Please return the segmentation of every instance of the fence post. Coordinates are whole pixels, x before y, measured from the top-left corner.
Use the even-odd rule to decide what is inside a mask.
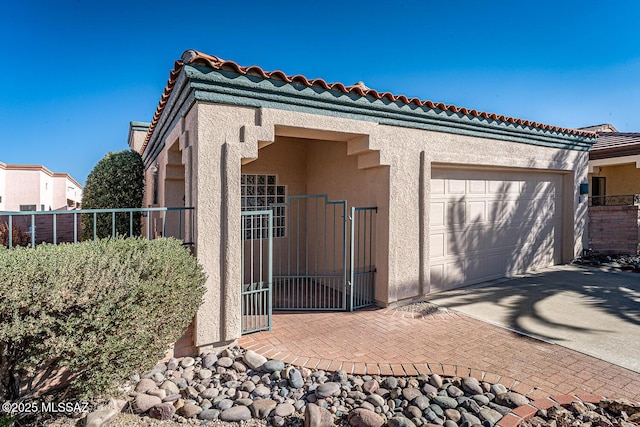
[[[35,215],[33,214],[31,214],[31,245],[34,249],[35,247],[35,235],[36,231],[35,224]]]
[[[55,213],[53,213],[53,218],[52,222],[53,230],[53,243],[54,245],[57,244],[57,214]]]
[[[12,215],[9,215],[9,231],[8,229],[9,235],[9,248],[10,250],[13,246],[12,237],[13,226],[12,228]]]

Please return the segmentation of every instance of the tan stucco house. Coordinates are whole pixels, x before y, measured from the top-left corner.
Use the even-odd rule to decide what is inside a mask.
[[[580,129],[596,132],[598,137],[589,154],[589,201],[588,222],[589,249],[596,253],[613,254],[640,254],[640,133],[620,132],[611,124],[603,124]]]
[[[581,129],[597,132],[598,136],[598,141],[591,149],[589,157],[589,180],[591,184],[590,193],[595,198],[591,201],[598,203],[597,199],[606,196],[628,196],[640,194],[640,133],[620,132],[611,124],[604,124]]]
[[[370,302],[384,307],[435,292],[571,261],[585,246],[586,205],[579,196],[580,184],[587,182],[588,150],[597,139],[593,132],[563,128],[375,91],[361,84],[350,86],[244,66],[190,49],[177,61],[151,124],[131,123],[129,145],[141,153],[147,169],[146,205],[193,206],[196,210],[194,224],[184,224],[186,234],[193,230],[194,251],[208,274],[206,298],[194,322],[193,344],[200,348],[232,341],[240,337],[248,304],[243,300],[248,277],[273,270],[274,308],[309,309],[353,308],[354,282],[363,274],[371,288]],[[266,218],[252,222],[244,214],[261,209],[272,210],[272,252],[264,246]],[[334,298],[338,305],[322,305]]]

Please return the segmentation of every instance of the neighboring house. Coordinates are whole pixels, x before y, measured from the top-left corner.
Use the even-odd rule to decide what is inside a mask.
[[[0,162],[0,211],[44,211],[65,209],[81,209],[82,189],[80,184],[67,173],[55,173],[41,165],[31,165],[7,164]]]
[[[593,203],[598,203],[603,196],[616,196],[640,194],[640,133],[633,133],[619,132],[610,124],[595,126],[582,129],[598,132],[598,140],[589,153],[589,176],[591,185],[590,194],[594,199]]]
[[[361,84],[349,86],[248,67],[195,51],[186,51],[176,64],[151,124],[131,124],[129,144],[141,153],[146,167],[146,205],[193,206],[196,210],[195,224],[184,224],[186,234],[193,227],[196,254],[208,274],[207,291],[194,323],[194,345],[199,348],[230,342],[245,332],[244,317],[263,314],[264,301],[248,303],[250,291],[263,287],[264,270],[273,273],[273,306],[288,309],[347,309],[370,303],[386,306],[444,290],[571,261],[586,245],[586,205],[580,197],[580,185],[587,182],[588,151],[597,138],[593,132],[558,127],[370,90]],[[255,211],[270,208],[273,212],[273,251],[265,245],[268,222]]]
[[[597,132],[598,140],[589,153],[589,172],[590,192],[589,225],[589,249],[599,253],[615,253],[636,254],[640,249],[640,215],[639,211],[640,197],[640,133],[619,132],[612,124],[604,124],[581,129]]]

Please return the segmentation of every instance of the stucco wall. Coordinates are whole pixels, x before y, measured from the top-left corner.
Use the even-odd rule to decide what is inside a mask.
[[[264,147],[259,150],[257,159],[243,165],[241,169],[243,174],[276,174],[278,177],[278,185],[285,185],[288,196],[293,195],[308,194],[307,187],[308,152],[310,144],[309,140],[281,137],[276,137],[275,142]]]
[[[606,177],[606,195],[623,195],[640,194],[640,170],[635,163],[630,163],[626,164],[599,167],[599,173],[589,174],[589,181],[591,184],[591,177]]]
[[[37,211],[46,210],[67,209],[67,198],[81,204],[82,190],[66,173],[53,173],[44,167],[37,165],[7,165],[4,171],[3,198],[4,210],[11,211],[20,211],[20,205],[35,205]]]
[[[37,209],[46,211],[55,209],[53,196],[54,192],[54,181],[53,176],[45,173],[39,172],[40,184],[40,205]]]
[[[73,206],[70,206],[71,208],[81,206],[82,192],[81,188],[70,179],[66,173],[54,173],[53,180],[52,207],[54,209],[66,209],[68,206],[68,201],[71,201]]]
[[[348,155],[347,142],[319,139],[297,138],[276,136],[274,143],[258,150],[258,158],[242,166],[242,174],[277,174],[278,185],[287,185],[287,196],[327,194],[329,201],[347,201],[346,217],[350,214],[350,207],[377,207],[386,212],[389,199],[388,168],[383,166],[359,170],[357,155]],[[349,243],[349,222],[344,223],[340,206],[328,205],[325,210],[324,199],[297,202],[294,198],[288,221],[295,223],[288,227],[286,237],[274,239],[275,275],[283,268],[287,269],[298,264],[301,258],[304,265],[309,259],[309,267],[313,273],[339,272],[344,254],[341,238],[332,239],[334,229],[340,237],[346,225],[347,247]],[[251,247],[247,245],[245,249],[245,259],[249,259]],[[299,213],[306,225],[297,226]],[[249,275],[250,263],[245,264],[245,278]],[[296,242],[306,242],[307,238],[312,244],[303,244],[297,249]],[[257,264],[259,257],[254,257]],[[333,213],[339,214],[335,219]]]
[[[389,231],[389,279],[388,302],[400,300],[428,291],[430,287],[428,275],[429,244],[424,236],[424,231],[429,229],[430,177],[432,166],[453,165],[493,168],[519,168],[531,170],[552,170],[565,172],[563,183],[564,188],[563,261],[570,261],[584,246],[586,203],[579,204],[577,198],[578,184],[586,180],[587,153],[557,149],[490,139],[384,126],[380,126],[378,137],[381,142],[380,160],[390,165],[390,185],[391,191]],[[421,203],[424,203],[424,214],[421,214]]]
[[[35,205],[38,212],[43,202],[41,196],[41,188],[40,171],[22,170],[6,170],[6,197],[7,201],[5,205],[6,210],[11,211],[20,211],[20,205]]]
[[[307,194],[327,193],[330,200],[346,200],[349,207],[374,206],[387,206],[389,194],[388,169],[383,166],[375,168],[358,169],[358,156],[354,155],[349,156],[347,152],[347,143],[339,141],[310,141],[307,158],[308,174]]]
[[[429,213],[431,168],[446,165],[536,171],[552,170],[561,174],[563,205],[562,261],[569,261],[583,249],[586,237],[586,204],[578,202],[578,185],[586,180],[587,153],[492,139],[381,125],[371,122],[274,109],[257,109],[199,102],[172,125],[163,140],[165,150],[155,159],[162,163],[167,147],[176,141],[192,150],[190,160],[185,162],[187,204],[197,206],[196,251],[208,275],[205,301],[197,317],[194,339],[198,348],[229,341],[240,337],[241,248],[240,229],[240,173],[277,173],[288,187],[288,194],[305,190],[302,194],[319,192],[328,193],[331,198],[344,198],[355,204],[378,205],[376,240],[376,300],[383,305],[429,293]]]

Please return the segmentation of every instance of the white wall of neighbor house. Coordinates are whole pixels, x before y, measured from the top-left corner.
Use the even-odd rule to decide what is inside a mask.
[[[41,205],[51,201],[44,198],[42,192],[44,188],[44,183],[42,179],[40,170],[35,168],[23,169],[16,169],[12,168],[7,170],[6,179],[6,195],[7,201],[5,206],[8,211],[19,211],[21,206],[29,205],[34,206],[37,211],[41,211]]]
[[[80,209],[82,200],[82,189],[67,173],[54,173],[53,178],[53,205],[54,209]]]
[[[48,211],[54,209],[54,200],[53,196],[54,184],[54,180],[53,176],[43,172],[39,172],[40,184],[40,205],[38,208],[38,210]]]
[[[581,251],[585,243],[586,204],[578,202],[578,185],[587,179],[587,153],[498,140],[382,125],[369,122],[275,109],[259,109],[198,102],[189,109],[164,138],[164,150],[154,162],[163,163],[170,147],[178,140],[184,163],[186,205],[196,207],[195,235],[197,255],[207,274],[207,291],[195,322],[194,344],[201,348],[231,341],[239,337],[241,328],[241,263],[240,178],[242,173],[276,173],[286,186],[288,194],[328,193],[331,199],[347,199],[350,205],[371,205],[378,206],[375,261],[377,269],[375,297],[379,304],[386,305],[421,296],[433,290],[431,284],[431,258],[432,199],[436,199],[433,177],[443,170],[452,170],[463,176],[466,170],[487,186],[499,176],[509,177],[504,182],[515,182],[525,191],[519,195],[532,193],[530,183],[539,183],[542,188],[554,187],[552,199],[522,199],[522,205],[513,204],[521,211],[531,212],[548,202],[561,207],[549,211],[561,213],[552,235],[560,239],[558,256],[550,262],[567,262]],[[476,186],[475,180],[464,179],[463,186]],[[146,200],[149,205],[151,188],[147,184]],[[151,183],[151,171],[147,169],[147,182]]]
[[[5,208],[6,194],[6,172],[5,168],[6,166],[5,164],[0,162],[0,211],[4,211],[8,209]]]
[[[13,211],[19,211],[23,208],[34,207],[36,211],[43,211],[62,209],[67,209],[70,201],[76,207],[81,204],[82,194],[82,188],[67,173],[54,173],[40,165],[10,165],[0,164],[0,195],[2,199],[0,206],[0,210]]]

